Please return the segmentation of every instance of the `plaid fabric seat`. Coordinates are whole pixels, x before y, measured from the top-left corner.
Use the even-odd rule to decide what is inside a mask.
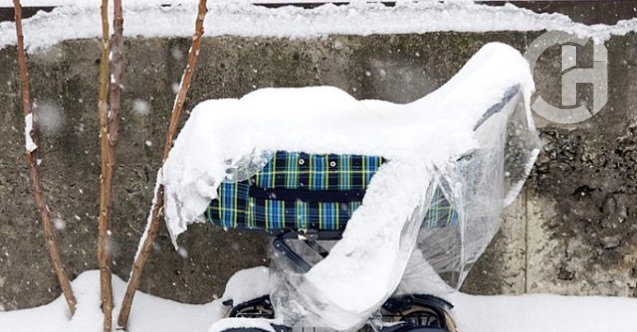
[[[303,230],[328,231],[343,231],[352,214],[360,205],[370,180],[385,160],[378,156],[340,155],[333,154],[319,155],[295,152],[278,151],[263,169],[251,178],[245,181],[233,183],[222,183],[218,190],[218,199],[212,200],[205,214],[207,221],[220,227],[263,231],[273,234]],[[443,227],[457,222],[457,215],[452,206],[440,190],[436,189],[428,212],[421,227]]]

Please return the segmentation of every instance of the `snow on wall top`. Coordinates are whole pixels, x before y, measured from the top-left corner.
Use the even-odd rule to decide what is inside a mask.
[[[380,2],[384,0],[353,0],[348,1],[338,0],[211,0],[207,3],[218,3],[227,2],[239,3],[272,4],[302,3],[315,4],[319,3],[346,2]],[[99,1],[79,0],[21,0],[22,7],[31,6],[51,6],[72,5],[89,6],[93,7],[99,5]],[[198,4],[199,0],[125,0],[124,5],[137,4],[160,5],[172,5],[179,4],[186,5],[193,4]],[[13,0],[0,0],[0,7],[13,7]],[[112,6],[114,2],[110,1],[108,5]],[[473,1],[471,0],[455,0],[458,1]]]
[[[605,41],[613,35],[623,35],[631,31],[637,31],[637,19],[620,21],[615,25],[586,25],[574,22],[567,16],[560,14],[540,14],[510,5],[499,7],[475,4],[471,2],[398,2],[393,8],[377,3],[356,3],[340,6],[328,4],[312,9],[294,7],[268,8],[252,5],[249,0],[229,2],[208,2],[209,10],[205,23],[206,36],[232,35],[253,37],[258,36],[308,38],[336,34],[363,35],[384,34],[421,33],[440,31],[473,32],[502,31],[529,31],[552,30],[570,32],[582,37],[592,37],[597,41]],[[23,21],[26,46],[31,50],[52,45],[67,39],[98,38],[101,34],[99,19],[99,5],[97,1],[61,0],[62,5],[49,13],[41,12]],[[196,1],[131,0],[124,3],[124,35],[130,37],[138,36],[151,37],[187,37],[193,35],[196,12]],[[0,49],[16,43],[14,22],[2,22],[0,26]],[[39,0],[31,0],[24,3],[35,5],[43,3]],[[171,4],[166,7],[159,4]],[[0,0],[0,4],[8,1]]]

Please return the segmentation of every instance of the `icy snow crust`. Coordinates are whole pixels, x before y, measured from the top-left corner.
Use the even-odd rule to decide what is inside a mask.
[[[519,52],[504,44],[493,43],[486,45],[444,86],[422,99],[403,105],[374,101],[358,101],[338,88],[326,87],[264,89],[253,92],[240,99],[208,100],[195,108],[176,141],[162,173],[166,194],[165,219],[173,240],[186,229],[188,224],[199,220],[211,200],[215,198],[218,185],[227,178],[227,169],[248,156],[259,156],[264,151],[300,151],[313,154],[353,154],[382,156],[389,160],[379,170],[370,183],[361,206],[352,215],[342,239],[333,248],[327,258],[316,265],[306,274],[296,275],[285,281],[287,297],[280,311],[286,324],[299,324],[298,317],[305,317],[304,324],[349,331],[361,325],[386,299],[398,286],[416,242],[416,238],[430,198],[432,185],[438,180],[441,170],[445,170],[461,156],[478,147],[473,130],[485,111],[500,101],[507,90],[519,85],[527,102],[534,85],[528,64]]]
[[[356,2],[341,7],[329,4],[310,10],[294,7],[284,7],[272,9],[252,5],[248,1],[217,1],[208,3],[209,9],[205,23],[206,36],[217,36],[228,35],[253,37],[260,36],[307,38],[338,34],[360,35],[418,33],[441,31],[474,32],[501,31],[565,31],[584,38],[590,37],[599,42],[604,41],[615,35],[622,35],[637,30],[637,19],[621,21],[612,26],[599,24],[590,26],[574,22],[567,16],[560,14],[539,14],[510,5],[499,7],[474,4],[470,2],[440,3],[436,1],[426,2],[398,2],[395,7],[387,7],[379,3]],[[23,21],[25,45],[32,51],[70,39],[98,38],[101,34],[100,22],[99,1],[62,0],[61,5],[49,13],[41,12]],[[178,1],[142,0],[124,1],[124,34],[128,37],[187,37],[192,36],[196,14],[197,1],[191,0]],[[0,49],[17,44],[14,22],[2,22],[0,26]],[[42,4],[45,0],[33,0],[31,5]],[[7,2],[6,6],[12,6],[9,0],[0,0],[0,3]],[[173,5],[166,7],[160,7],[165,3]],[[29,0],[22,5],[30,5]]]

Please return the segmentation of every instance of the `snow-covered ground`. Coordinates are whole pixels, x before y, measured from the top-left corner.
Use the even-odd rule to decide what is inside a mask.
[[[456,306],[452,312],[462,332],[636,332],[637,328],[635,315],[637,311],[637,299],[609,297],[582,297],[546,295],[500,296],[476,296],[460,293],[454,293],[446,297]],[[48,304],[37,308],[5,312],[0,312],[0,331],[7,332],[97,332],[102,331],[102,317],[99,300],[99,271],[93,270],[82,273],[72,284],[78,300],[77,313],[70,319],[63,296]],[[205,332],[216,321],[222,317],[226,309],[221,303],[221,299],[202,305],[183,304],[138,292],[132,311],[129,332]],[[125,289],[125,282],[114,276],[113,283],[116,303],[120,303]],[[113,315],[118,313],[117,307]]]
[[[510,5],[500,7],[474,4],[466,1],[447,3],[431,2],[398,2],[393,8],[377,3],[356,2],[350,5],[338,6],[328,4],[311,10],[290,6],[273,9],[251,5],[248,0],[238,1],[209,1],[209,10],[205,22],[205,36],[266,36],[300,38],[320,37],[335,34],[363,35],[380,34],[422,33],[438,31],[476,32],[499,31],[561,31],[570,32],[582,37],[592,37],[598,41],[604,41],[614,35],[621,35],[637,30],[637,19],[625,20],[611,26],[599,24],[590,26],[574,22],[567,16],[560,14],[540,14]],[[99,1],[63,0],[60,6],[49,13],[41,12],[23,21],[26,46],[32,51],[38,48],[53,45],[60,41],[69,39],[98,38],[101,34],[99,19]],[[130,37],[140,36],[149,37],[190,37],[193,33],[196,14],[196,0],[177,1],[173,0],[132,0],[124,2],[124,35]],[[0,26],[0,49],[16,43],[14,22],[2,22]],[[42,5],[46,0],[25,1],[24,5]],[[0,5],[11,6],[11,0],[0,0]],[[173,4],[163,7],[159,4]]]
[[[50,303],[36,308],[4,312],[0,312],[0,332],[83,332],[102,331],[102,315],[100,305],[99,270],[94,270],[81,273],[72,284],[78,303],[75,315],[71,318],[63,295]],[[196,305],[184,304],[155,297],[139,292],[136,296],[130,319],[130,331],[141,332],[145,331],[159,332],[164,331],[168,332],[183,331],[202,332],[207,331],[208,326],[223,316],[224,310],[220,299],[204,305]],[[114,300],[116,304],[121,303],[126,287],[125,282],[114,276],[113,281]],[[119,312],[119,308],[115,308],[114,313],[115,320]]]

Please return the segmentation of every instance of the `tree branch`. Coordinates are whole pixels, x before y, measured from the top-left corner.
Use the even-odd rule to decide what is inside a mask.
[[[54,232],[51,223],[48,209],[44,201],[37,164],[37,106],[34,102],[32,114],[31,108],[29,86],[25,50],[23,41],[21,4],[19,0],[14,0],[16,32],[17,34],[17,42],[18,60],[20,69],[23,110],[25,117],[25,134],[27,153],[26,152],[27,163],[30,173],[35,199],[42,221],[46,243],[54,268],[70,311],[73,316],[75,312],[77,302],[73,293],[71,284],[63,266]]]
[[[104,315],[103,326],[103,332],[112,332],[112,319],[113,301],[111,280],[112,276],[111,268],[112,260],[111,252],[112,234],[110,228],[113,162],[114,152],[110,142],[108,105],[107,105],[109,73],[109,36],[108,13],[108,0],[102,0],[101,9],[102,35],[102,46],[100,70],[100,84],[98,108],[100,126],[99,139],[100,137],[101,157],[100,198],[97,257],[100,268],[100,289],[102,310]],[[115,96],[119,102],[119,93]],[[114,76],[111,81],[115,80]]]
[[[111,83],[110,100],[111,112],[109,120],[109,141],[111,148],[111,158],[113,166],[115,165],[115,152],[118,140],[120,106],[121,86],[123,71],[123,64],[124,60],[123,55],[123,23],[122,0],[114,0],[114,17],[113,22],[114,32],[112,37],[111,52],[111,71],[113,79]]]
[[[145,233],[141,240],[143,243],[136,257],[118,319],[118,324],[120,328],[126,328],[135,293],[140,281],[141,273],[152,249],[153,242],[158,230],[160,221],[163,216],[164,190],[163,183],[156,187],[154,195],[154,201],[151,210],[151,216]],[[188,62],[181,80],[179,90],[174,103],[169,126],[166,137],[162,160],[162,165],[167,158],[175,136],[179,119],[194,70],[199,52],[202,36],[204,32],[203,25],[204,19],[207,12],[206,0],[199,0],[198,13],[195,26],[195,32],[192,39],[192,45],[189,51]]]

